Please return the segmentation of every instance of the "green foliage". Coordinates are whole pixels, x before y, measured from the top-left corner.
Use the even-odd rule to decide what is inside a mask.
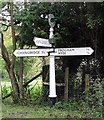
[[[31,58],[24,58],[24,80],[25,82],[29,80],[40,72],[41,72],[42,67],[40,66],[42,66],[41,63],[41,58],[35,57]],[[18,66],[19,68],[19,63]],[[17,68],[17,70],[18,70],[18,69]]]
[[[55,106],[51,107],[43,101],[42,92],[42,87],[39,85],[35,83],[33,86],[33,84],[29,85],[29,87],[27,91],[27,96],[28,96],[25,101],[19,101],[21,102],[17,104],[19,105],[16,105],[11,102],[11,98],[4,100],[3,105],[3,116],[7,117],[11,117],[11,115],[16,116],[14,117],[29,118],[37,118],[35,117],[42,118],[49,117],[54,118],[52,117],[59,118],[75,118],[73,117],[82,118],[100,118],[102,117],[102,113],[101,109],[96,108],[98,107],[93,106],[89,106],[88,99],[82,100],[77,101],[73,99],[72,100],[70,99],[68,103],[66,103],[63,101],[56,102]],[[4,92],[6,91],[7,94],[7,89],[5,90],[4,88]],[[89,102],[91,102],[90,100],[91,96],[89,98]]]
[[[23,106],[13,104],[9,105],[7,104],[3,104],[3,117],[10,118],[13,116],[15,118],[74,118],[75,120],[79,118],[95,118],[99,119],[97,118],[102,118],[101,113],[94,109],[89,108],[86,104],[85,102],[81,101],[80,102],[70,101],[71,102],[66,104],[62,102],[56,103],[57,104],[53,107],[51,107],[45,104],[37,105],[32,105],[34,104],[26,106],[25,105]]]
[[[29,6],[21,11],[20,13],[18,10],[16,16],[15,14],[16,20],[20,23],[22,23],[22,26],[19,27],[21,38],[23,39],[24,43],[29,45],[30,44],[32,45],[33,36],[44,37],[44,38],[48,38],[49,34],[49,25],[48,20],[45,19],[46,15],[50,14],[51,13],[55,15],[55,19],[56,25],[55,24],[56,41],[55,41],[57,44],[57,40],[61,39],[60,40],[61,43],[62,38],[65,39],[72,37],[70,35],[72,25],[74,26],[75,23],[75,26],[79,24],[79,22],[78,24],[80,18],[79,15],[80,10],[79,5],[80,7],[81,3],[62,3],[53,3],[55,4],[47,3],[31,3],[27,5]],[[60,28],[57,27],[58,23],[60,26]],[[40,16],[43,15],[43,17]],[[58,38],[57,36],[58,34]],[[74,30],[74,27],[73,28]],[[28,29],[25,29],[26,28]]]
[[[92,109],[87,103],[87,102],[80,100],[82,101],[77,101],[77,102],[73,100],[71,100],[67,103],[61,102],[57,102],[54,107],[56,109],[64,110],[64,109],[68,111],[70,116],[70,113],[74,114],[72,115],[74,116],[76,112],[76,117],[80,118],[84,117],[82,118],[93,118],[91,117],[96,118],[101,118],[102,116],[102,112],[92,107]]]
[[[7,85],[3,86],[2,91],[2,96],[6,96],[4,95],[8,94],[8,91],[6,86]]]
[[[5,64],[2,58],[0,60],[0,70],[1,72],[0,73],[1,77],[0,75],[1,79],[9,79],[7,73],[6,69],[5,68]]]
[[[11,38],[10,27],[6,32],[2,33],[4,34],[4,43],[7,48],[8,52],[11,57],[12,53],[12,45]],[[9,77],[7,73],[6,68],[5,62],[2,57],[2,56],[1,54],[0,63],[0,67],[1,75],[1,79],[2,77],[4,81],[5,78],[5,80],[9,80]]]
[[[68,99],[70,100],[70,98],[76,99],[75,100],[75,102],[78,101],[78,105],[81,99],[81,103],[83,103],[83,106],[85,105],[85,107],[83,107],[82,107],[86,114],[87,110],[89,111],[92,110],[97,111],[96,114],[101,117],[102,116],[103,106],[104,96],[103,98],[104,94],[103,79],[101,79],[101,77],[99,73],[100,72],[96,72],[99,70],[99,62],[95,64],[94,65],[94,60],[92,60],[89,62],[90,66],[89,68],[90,70],[88,71],[87,68],[87,64],[89,64],[85,61],[82,62],[77,70],[77,74],[74,75],[70,81],[71,81],[69,85],[71,84],[71,89],[68,90],[72,90],[71,91],[69,95],[72,96]],[[86,94],[85,87],[85,75],[88,74],[89,74],[90,77],[89,80],[88,90]],[[86,72],[87,69],[87,72],[88,72],[90,73],[87,73]],[[88,105],[88,109],[87,107]],[[76,108],[77,110],[77,107]],[[92,113],[93,115],[93,112]]]
[[[38,85],[35,85],[39,83],[37,83],[36,82],[34,86],[32,85],[29,86],[27,90],[28,99],[27,100],[27,105],[30,104],[34,105],[38,104],[42,104],[43,103],[42,98],[42,86]]]
[[[61,39],[61,35],[58,33],[56,33],[54,34],[53,43],[55,43],[55,46],[59,46],[57,45],[59,44]]]
[[[87,20],[86,26],[87,24],[88,28],[93,29],[98,27],[102,25],[103,19],[98,16],[99,17],[95,18],[91,15],[87,15],[88,19]]]
[[[99,111],[101,112],[103,107],[103,92],[102,81],[101,83],[99,78],[97,78],[94,82],[92,79],[93,84],[90,88],[89,94],[86,98],[86,100],[90,106],[95,108]]]
[[[4,84],[2,83],[1,91],[2,97],[6,96],[7,95],[12,91],[11,87],[8,83],[7,81],[6,84],[2,85]],[[12,100],[10,96],[8,99],[7,97],[4,101],[3,99],[3,102],[11,104],[12,102]]]
[[[85,41],[87,41],[86,37],[82,31],[87,24],[87,27],[92,29],[93,28],[96,26],[97,27],[102,24],[102,22],[103,20],[101,15],[99,13],[99,15],[95,17],[95,13],[92,13],[96,11],[97,6],[99,6],[99,4],[95,6],[91,3],[85,5],[82,3],[56,3],[52,4],[48,3],[30,3],[26,9],[21,10],[21,12],[17,11],[16,18],[16,19],[19,23],[23,23],[19,27],[21,39],[23,39],[24,43],[29,45],[29,44],[33,45],[33,43],[32,41],[34,36],[48,38],[49,34],[49,29],[48,20],[45,19],[45,16],[52,12],[55,16],[56,25],[55,26],[55,34],[58,35],[58,40],[57,42],[57,37],[54,39],[59,47],[60,45],[66,46],[66,45],[70,46],[74,46],[79,45],[76,43],[80,43],[80,45],[84,44]],[[60,26],[58,29],[57,25],[60,24]],[[43,18],[39,17],[43,14]],[[91,11],[93,7],[93,12],[91,12]],[[25,29],[26,28],[28,29]]]

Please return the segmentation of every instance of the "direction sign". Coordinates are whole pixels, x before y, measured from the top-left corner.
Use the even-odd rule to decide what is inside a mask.
[[[14,51],[14,55],[18,57],[33,56],[48,56],[49,54],[48,55],[49,51],[51,56],[76,56],[87,55],[91,55],[94,51],[92,48],[88,47],[82,47],[78,48],[55,48],[53,52],[53,48],[50,48],[46,49],[48,48],[44,49],[18,49]]]
[[[35,56],[48,56],[48,52],[54,50],[52,49],[18,49],[14,51],[14,55],[17,57],[22,57]]]
[[[34,40],[33,40],[37,46],[50,47],[52,47],[52,45],[50,44],[48,39],[41,38],[35,37],[34,36]]]
[[[87,55],[91,55],[94,51],[92,48],[88,47],[82,47],[78,48],[57,48],[56,47],[55,52],[49,54],[51,55],[56,56],[76,56]]]

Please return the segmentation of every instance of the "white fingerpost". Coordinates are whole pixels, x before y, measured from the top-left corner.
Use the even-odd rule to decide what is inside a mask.
[[[49,73],[50,71],[49,81],[50,79],[49,84],[50,84],[49,89],[49,96],[50,98],[54,98],[57,97],[56,93],[56,89],[55,76],[55,56],[51,56],[50,54],[49,58],[50,56],[50,66]],[[54,29],[51,27],[50,29],[50,33],[49,38],[53,38],[53,33]]]
[[[49,73],[50,71],[49,80],[49,97],[52,98],[56,98],[57,97],[56,93],[56,89],[55,76],[55,56],[51,55],[49,56],[50,58],[50,62]],[[52,39],[53,37],[53,33],[54,29],[53,28],[55,24],[56,23],[52,21],[51,23],[51,21],[52,17],[54,20],[54,15],[53,14],[49,14],[49,22],[50,28],[49,32],[50,30],[49,39]],[[52,47],[53,47],[53,46],[52,45]]]
[[[50,31],[49,37],[50,39],[53,38],[53,33],[54,29],[51,27],[49,31]]]
[[[54,56],[50,56],[50,80],[49,85],[50,83],[49,90],[49,97],[53,98],[57,97],[56,93],[56,89],[55,76],[55,57]]]

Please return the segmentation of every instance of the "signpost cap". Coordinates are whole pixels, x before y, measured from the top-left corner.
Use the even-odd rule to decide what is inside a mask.
[[[54,16],[53,14],[49,14],[49,18],[48,21],[51,28],[52,26],[52,29],[55,25]]]

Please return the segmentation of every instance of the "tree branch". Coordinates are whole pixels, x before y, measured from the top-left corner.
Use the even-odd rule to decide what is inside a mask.
[[[26,88],[28,84],[32,82],[32,81],[36,79],[41,75],[42,75],[42,72],[38,74],[27,82],[23,85],[24,87],[25,88]],[[10,92],[10,93],[2,98],[3,100],[11,96],[12,94],[12,92]]]
[[[0,30],[1,36],[1,43],[0,41],[1,45],[1,53],[4,60],[8,68],[10,68],[11,63],[8,52],[4,44],[3,34]]]
[[[40,73],[31,79],[23,85],[26,89],[27,85],[35,79],[39,77],[41,74],[42,76],[42,72]]]

